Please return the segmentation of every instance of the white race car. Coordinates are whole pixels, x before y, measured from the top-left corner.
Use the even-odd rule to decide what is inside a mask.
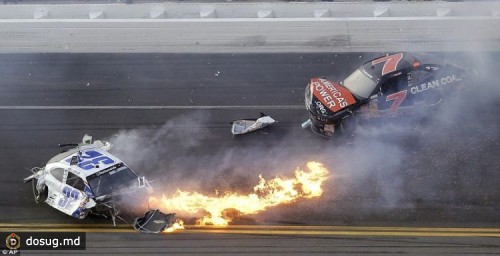
[[[120,218],[122,203],[126,202],[125,207],[130,208],[135,199],[147,203],[148,195],[152,193],[152,189],[148,181],[143,177],[139,177],[120,160],[108,152],[111,147],[109,142],[97,140],[92,142],[92,136],[85,135],[80,144],[73,144],[59,145],[65,147],[72,147],[55,156],[42,168],[36,167],[32,169],[33,174],[24,179],[24,183],[32,181],[34,197],[37,203],[43,200],[52,207],[75,218],[82,219],[91,213],[111,218],[116,226],[116,218]]]

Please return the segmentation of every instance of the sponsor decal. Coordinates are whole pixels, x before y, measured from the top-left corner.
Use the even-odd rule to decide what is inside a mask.
[[[446,76],[441,78],[430,81],[429,82],[414,86],[410,88],[410,92],[413,94],[424,92],[428,90],[440,87],[444,85],[449,85],[453,84],[462,80],[462,79],[453,74],[453,75]]]
[[[97,176],[98,177],[109,172],[114,171],[120,167],[124,166],[123,165],[123,163],[119,163],[119,164],[112,166],[106,169],[100,171],[92,175],[91,177]]]
[[[327,111],[324,106],[320,101],[317,101],[316,104],[317,109],[323,114],[326,114]]]
[[[311,80],[311,88],[312,86],[314,96],[320,101],[315,103],[318,109],[322,114],[326,113],[325,107],[334,112],[337,112],[342,109],[356,102],[352,94],[345,88],[338,84],[329,81],[325,79],[315,78]]]

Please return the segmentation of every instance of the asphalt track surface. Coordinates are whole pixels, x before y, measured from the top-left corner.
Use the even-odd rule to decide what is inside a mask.
[[[496,254],[500,252],[498,237],[500,191],[498,185],[499,153],[497,128],[500,109],[497,99],[487,108],[488,115],[478,115],[478,122],[468,123],[475,133],[493,133],[474,142],[474,149],[434,148],[432,153],[424,154],[426,143],[412,153],[417,157],[408,166],[421,164],[429,172],[422,171],[430,185],[441,186],[444,192],[438,195],[414,193],[416,183],[407,182],[406,193],[395,207],[379,206],[368,194],[356,193],[334,200],[336,208],[331,214],[314,210],[315,205],[304,205],[304,209],[291,206],[281,209],[282,214],[258,217],[254,220],[242,220],[240,224],[253,224],[262,226],[244,226],[225,229],[206,229],[190,226],[186,230],[162,236],[138,234],[125,227],[112,230],[107,221],[96,217],[77,221],[46,206],[34,204],[30,186],[21,182],[29,173],[28,168],[41,165],[58,152],[57,143],[78,142],[85,132],[97,138],[108,138],[120,131],[139,128],[154,131],[173,118],[200,113],[208,119],[200,122],[201,128],[210,132],[193,150],[193,154],[204,157],[224,148],[260,150],[278,144],[294,153],[293,146],[314,150],[337,145],[318,138],[299,127],[308,115],[303,108],[303,88],[311,77],[326,75],[334,80],[344,77],[365,60],[378,54],[225,54],[221,55],[159,54],[72,54],[0,55],[0,62],[0,197],[0,226],[2,231],[56,228],[73,231],[80,230],[88,231],[88,251],[75,253],[131,254],[148,253],[277,254],[345,253],[362,254]],[[256,116],[262,111],[268,113],[280,122],[267,131],[236,139],[231,136],[229,121]],[[434,156],[450,151],[456,154],[452,160],[463,159],[473,163],[482,162],[482,171],[473,175],[482,179],[473,181],[465,170],[468,166],[436,171],[440,164],[432,161]],[[412,136],[402,135],[402,148],[411,150]],[[192,124],[172,127],[183,131],[198,130]],[[403,179],[418,179],[415,174],[404,172]],[[282,143],[291,134],[301,140]],[[456,230],[442,230],[438,227],[456,227]],[[450,180],[445,185],[431,180]],[[188,173],[186,178],[203,179]],[[415,227],[431,227],[427,230],[420,230]],[[182,138],[175,143],[184,143]]]

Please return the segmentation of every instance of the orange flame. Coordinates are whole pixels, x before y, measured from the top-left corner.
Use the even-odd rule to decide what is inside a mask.
[[[150,204],[169,212],[175,212],[181,215],[198,216],[202,216],[197,222],[198,225],[213,225],[224,226],[229,224],[235,217],[243,215],[260,213],[269,207],[292,203],[301,198],[315,198],[321,196],[323,192],[321,187],[323,183],[328,177],[328,171],[320,162],[308,162],[307,166],[310,172],[306,172],[298,168],[295,172],[295,178],[288,178],[288,179],[277,177],[267,181],[259,174],[259,183],[254,188],[254,192],[247,195],[243,195],[236,193],[227,192],[222,196],[209,196],[201,194],[197,192],[189,192],[178,189],[177,192],[170,197],[163,195],[161,199],[154,197],[150,197]]]
[[[179,219],[177,219],[171,226],[163,231],[163,233],[170,233],[180,229],[185,229],[183,220]]]

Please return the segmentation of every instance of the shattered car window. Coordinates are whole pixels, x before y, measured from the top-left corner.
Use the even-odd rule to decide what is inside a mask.
[[[96,174],[89,176],[88,181],[91,188],[95,196],[109,195],[123,188],[129,187],[133,182],[137,182],[137,175],[134,173],[127,167],[121,163],[106,170]]]

